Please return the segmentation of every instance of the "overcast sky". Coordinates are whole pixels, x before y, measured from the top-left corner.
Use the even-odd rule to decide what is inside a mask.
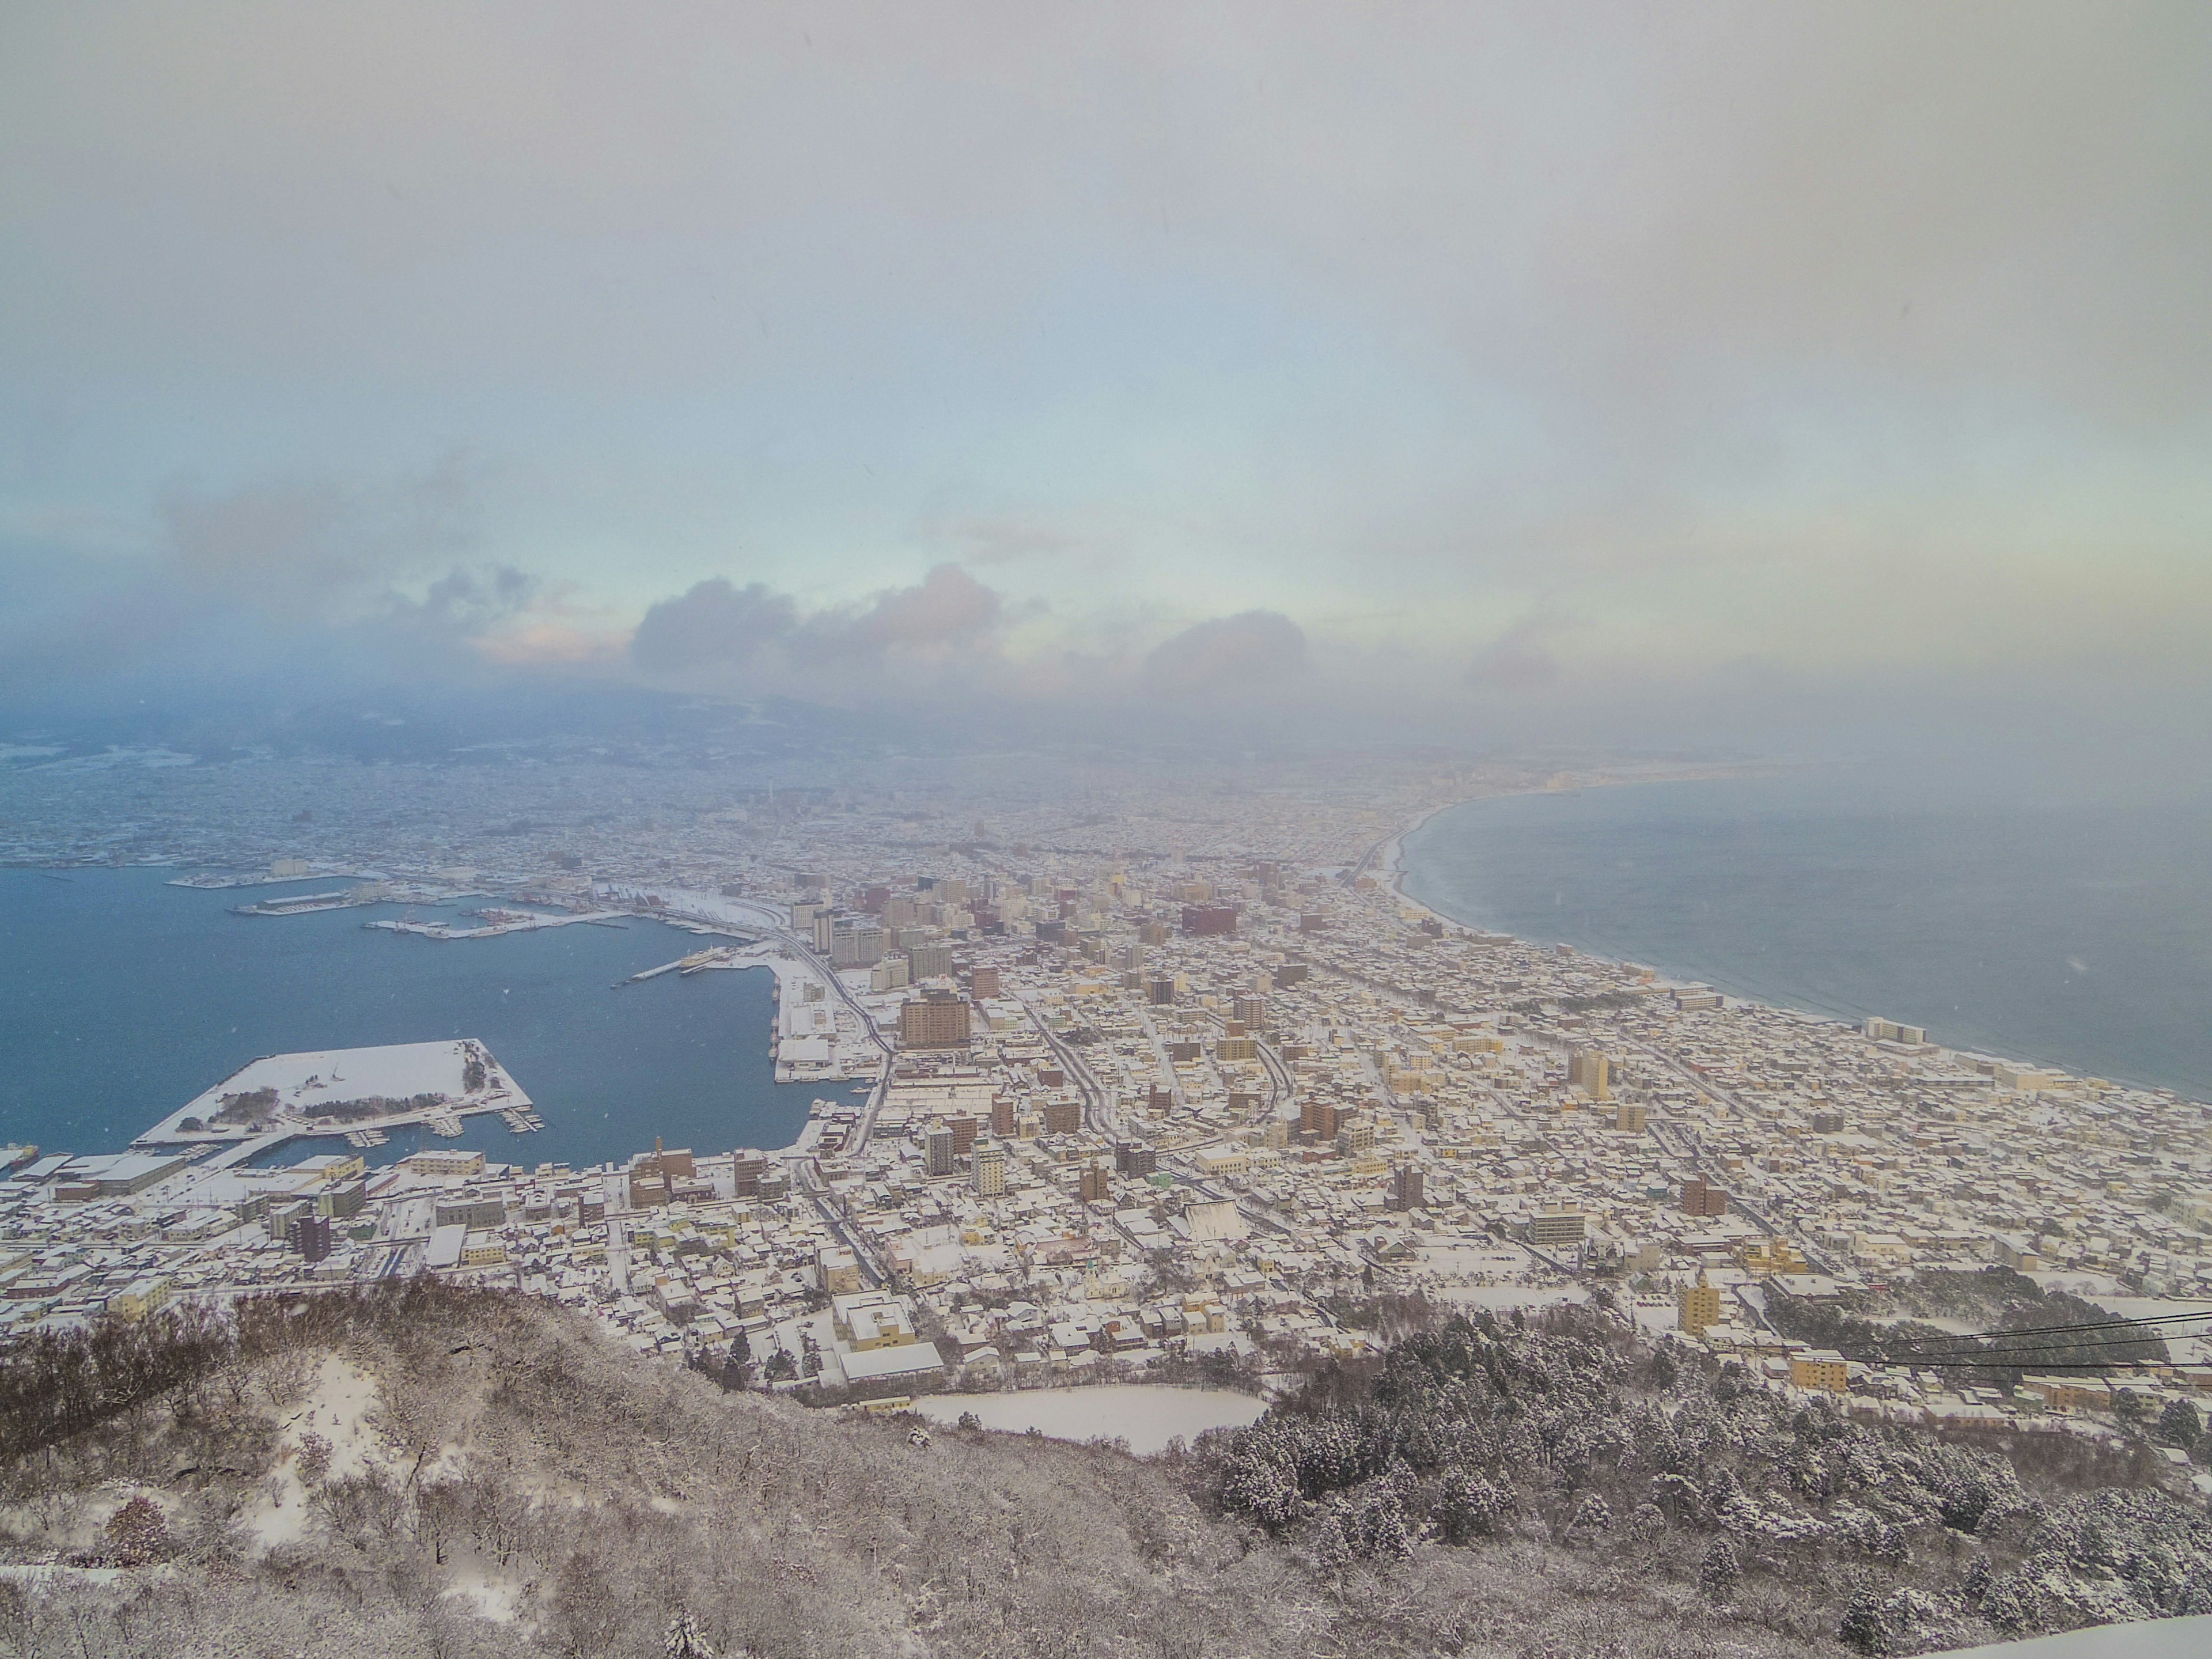
[[[1442,726],[1692,742],[1728,711],[2202,706],[2212,608],[2212,8],[2118,5],[1053,5],[0,6],[0,693],[291,663],[316,674],[547,673],[857,702],[1018,697],[1031,707],[1346,707]]]

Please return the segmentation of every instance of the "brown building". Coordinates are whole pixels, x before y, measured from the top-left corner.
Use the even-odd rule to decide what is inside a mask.
[[[1075,1134],[1082,1128],[1082,1110],[1079,1103],[1073,1101],[1048,1101],[1044,1107],[1043,1115],[1045,1133],[1055,1135]]]
[[[966,1047],[970,1036],[970,1004],[955,992],[927,989],[920,996],[905,1002],[900,1010],[899,1036],[902,1048],[913,1048]]]
[[[1333,1141],[1340,1132],[1341,1114],[1335,1103],[1322,1099],[1310,1097],[1303,1103],[1301,1128],[1322,1139]]]
[[[1237,911],[1234,906],[1211,904],[1184,905],[1182,911],[1182,931],[1188,935],[1212,936],[1232,934],[1236,930]]]
[[[1109,1198],[1111,1176],[1109,1171],[1095,1164],[1082,1170],[1080,1179],[1080,1197],[1084,1202],[1103,1201]]]
[[[1396,1211],[1407,1211],[1425,1207],[1425,1176],[1421,1169],[1411,1164],[1401,1164],[1392,1171],[1389,1207]]]
[[[735,1182],[735,1195],[739,1198],[757,1198],[759,1194],[762,1178],[767,1168],[766,1158],[757,1152],[738,1151],[733,1154],[732,1161]]]
[[[1727,1213],[1729,1196],[1725,1190],[1709,1186],[1702,1177],[1695,1177],[1685,1183],[1681,1190],[1681,1207],[1685,1213],[1703,1217],[1717,1217]]]
[[[969,973],[969,990],[971,996],[977,1000],[994,998],[1000,994],[1000,971],[996,966],[976,966]]]
[[[972,1152],[980,1127],[978,1120],[969,1115],[955,1115],[948,1120],[948,1126],[952,1132],[954,1150],[957,1157],[968,1157]]]
[[[1155,1149],[1148,1146],[1130,1142],[1121,1142],[1115,1146],[1115,1165],[1117,1172],[1138,1178],[1148,1177],[1157,1171],[1158,1156]]]
[[[1002,1139],[1012,1138],[1015,1134],[1016,1103],[1012,1097],[1002,1093],[994,1096],[991,1111],[991,1133]]]

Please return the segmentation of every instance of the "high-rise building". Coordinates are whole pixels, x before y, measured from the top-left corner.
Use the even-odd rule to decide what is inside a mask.
[[[732,1154],[732,1161],[735,1195],[739,1198],[757,1198],[759,1194],[762,1180],[767,1167],[766,1157],[757,1152],[740,1149]]]
[[[949,1126],[940,1121],[932,1125],[927,1133],[925,1141],[927,1176],[932,1178],[951,1176],[955,1171],[956,1158],[954,1133]]]
[[[994,1096],[991,1110],[991,1133],[1003,1139],[1011,1138],[1015,1134],[1016,1103],[1012,1097],[1003,1093]]]
[[[1046,1102],[1043,1112],[1045,1133],[1055,1135],[1074,1134],[1080,1131],[1082,1125],[1082,1109],[1079,1102],[1056,1100]]]
[[[1079,1183],[1080,1198],[1085,1202],[1103,1201],[1110,1197],[1110,1173],[1094,1163],[1085,1167],[1081,1173]]]
[[[1237,915],[1237,908],[1230,904],[1185,904],[1182,910],[1182,931],[1187,934],[1199,936],[1216,936],[1231,934],[1235,932]]]
[[[1729,1196],[1725,1190],[1709,1186],[1701,1176],[1686,1182],[1681,1189],[1681,1208],[1686,1214],[1705,1217],[1718,1217],[1727,1213]]]
[[[1708,1283],[1705,1273],[1701,1270],[1695,1284],[1680,1290],[1678,1300],[1678,1327],[1684,1334],[1694,1335],[1721,1322],[1721,1295],[1719,1288]]]
[[[1615,1127],[1618,1131],[1638,1133],[1644,1133],[1647,1127],[1648,1107],[1642,1103],[1623,1102],[1617,1106]]]
[[[957,1156],[966,1157],[971,1153],[976,1140],[980,1126],[978,1120],[972,1115],[963,1114],[951,1117],[947,1121],[953,1135],[954,1151]]]
[[[1334,1103],[1323,1099],[1310,1097],[1302,1104],[1301,1128],[1321,1140],[1332,1140],[1335,1139],[1340,1130],[1340,1111]]]
[[[1158,975],[1152,976],[1146,981],[1146,1001],[1151,1006],[1170,1006],[1175,1002],[1175,981],[1171,975]]]
[[[953,955],[951,946],[944,943],[913,945],[908,951],[912,977],[917,980],[949,975],[953,970]]]
[[[995,1140],[979,1143],[975,1151],[973,1167],[974,1182],[977,1196],[983,1198],[1004,1197],[1006,1190],[1006,1158],[1004,1147]]]
[[[1604,1054],[1593,1050],[1578,1050],[1571,1055],[1569,1064],[1568,1079],[1570,1085],[1581,1089],[1595,1101],[1610,1098],[1608,1081],[1608,1059]]]
[[[1139,1179],[1147,1177],[1157,1172],[1158,1155],[1154,1147],[1139,1143],[1127,1141],[1115,1144],[1115,1171]]]
[[[971,996],[979,1000],[998,997],[1000,994],[1000,970],[996,966],[977,966],[969,974],[969,989]]]
[[[1339,1154],[1348,1157],[1364,1157],[1373,1152],[1376,1145],[1376,1131],[1374,1121],[1364,1114],[1344,1114],[1340,1116],[1336,1140]]]
[[[1232,1017],[1250,1030],[1257,1030],[1266,1025],[1266,1006],[1263,999],[1256,995],[1235,997],[1232,1003]]]
[[[327,1258],[331,1251],[332,1227],[328,1217],[303,1213],[296,1218],[287,1226],[287,1242],[311,1264],[318,1263]]]
[[[901,1005],[898,1037],[902,1048],[920,1048],[964,1047],[970,1038],[970,1007],[966,1000],[952,991],[930,989]]]
[[[1396,1211],[1408,1211],[1423,1207],[1425,1201],[1425,1177],[1423,1170],[1416,1165],[1407,1164],[1397,1166],[1392,1172],[1389,1207]]]

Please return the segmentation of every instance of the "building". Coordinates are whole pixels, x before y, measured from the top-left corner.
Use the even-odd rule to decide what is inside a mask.
[[[1102,1201],[1110,1198],[1111,1174],[1094,1163],[1084,1169],[1079,1177],[1079,1193],[1081,1200],[1086,1203]]]
[[[1376,1146],[1376,1132],[1374,1120],[1364,1114],[1345,1114],[1340,1117],[1336,1144],[1340,1154],[1347,1157],[1363,1157],[1373,1153]]]
[[[1638,1133],[1645,1133],[1648,1122],[1648,1109],[1644,1104],[1623,1102],[1619,1104],[1616,1110],[1615,1128],[1620,1132]]]
[[[1139,1179],[1146,1178],[1157,1172],[1158,1154],[1153,1147],[1139,1143],[1124,1141],[1115,1146],[1115,1171]]]
[[[900,1009],[899,1039],[902,1048],[965,1048],[970,1038],[970,1004],[956,992],[931,989],[903,1003]]]
[[[1848,1363],[1838,1352],[1826,1349],[1808,1349],[1790,1355],[1790,1382],[1796,1388],[1838,1393],[1849,1391]]]
[[[1402,1212],[1425,1207],[1425,1177],[1423,1170],[1415,1164],[1399,1164],[1392,1172],[1389,1203],[1390,1209]]]
[[[854,1352],[865,1352],[881,1348],[905,1346],[921,1341],[914,1321],[909,1303],[886,1291],[863,1291],[834,1296],[832,1304],[833,1331]]]
[[[875,964],[871,972],[871,993],[879,994],[906,988],[911,981],[910,959],[904,956],[893,956],[885,957]]]
[[[411,1154],[400,1161],[400,1167],[416,1174],[429,1176],[471,1178],[481,1174],[486,1166],[486,1156],[483,1152],[458,1149],[428,1148]]]
[[[1200,903],[1182,906],[1181,919],[1182,930],[1186,935],[1204,936],[1218,936],[1231,934],[1236,931],[1237,911],[1233,905]]]
[[[287,1225],[286,1242],[311,1264],[321,1262],[331,1253],[331,1226],[328,1217],[306,1214],[296,1218]]]
[[[947,1119],[947,1126],[953,1134],[953,1150],[956,1157],[967,1157],[972,1154],[981,1126],[979,1120],[973,1115],[961,1115]]]
[[[1004,1147],[995,1140],[978,1143],[974,1158],[973,1174],[977,1196],[987,1199],[1003,1197],[1006,1191],[1006,1158]]]
[[[1537,1246],[1553,1248],[1581,1243],[1586,1237],[1587,1218],[1583,1212],[1547,1208],[1544,1212],[1531,1219],[1528,1228],[1528,1242]]]
[[[913,977],[917,980],[951,975],[953,969],[953,955],[951,946],[943,944],[912,945],[908,952]]]
[[[1146,994],[1147,1004],[1153,1006],[1167,1006],[1174,1005],[1176,995],[1175,979],[1170,975],[1155,975],[1146,980]]]
[[[434,1226],[442,1228],[452,1224],[474,1229],[501,1227],[505,1219],[505,1200],[495,1195],[466,1194],[436,1202],[434,1207]]]
[[[1567,1079],[1571,1085],[1581,1089],[1593,1100],[1610,1099],[1608,1078],[1609,1066],[1607,1055],[1594,1050],[1577,1050],[1570,1058]]]
[[[969,974],[969,993],[977,1001],[994,998],[1000,994],[1000,971],[996,966],[978,966]]]
[[[1016,1102],[1011,1095],[1000,1094],[994,1097],[991,1107],[991,1133],[1002,1139],[1013,1138],[1016,1129]]]
[[[1695,1335],[1722,1322],[1720,1288],[1708,1283],[1702,1270],[1696,1283],[1681,1290],[1678,1298],[1678,1327],[1685,1334]]]
[[[1342,1114],[1335,1103],[1310,1096],[1301,1104],[1301,1131],[1323,1140],[1334,1140],[1339,1133]]]
[[[1072,1135],[1080,1132],[1082,1126],[1082,1108],[1078,1101],[1047,1101],[1043,1110],[1044,1129],[1046,1133],[1056,1135]]]
[[[927,1176],[933,1179],[954,1175],[956,1164],[955,1136],[950,1126],[940,1122],[930,1126],[925,1139],[926,1166]]]
[[[817,1251],[816,1264],[818,1289],[834,1297],[860,1291],[861,1285],[858,1260],[851,1249],[825,1245]]]
[[[1680,1201],[1683,1213],[1702,1217],[1718,1217],[1727,1213],[1729,1196],[1725,1190],[1711,1187],[1700,1176],[1685,1182],[1681,1190]]]

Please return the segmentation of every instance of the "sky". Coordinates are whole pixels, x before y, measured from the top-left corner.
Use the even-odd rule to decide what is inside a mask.
[[[594,682],[873,707],[1181,720],[1253,710],[1468,738],[1802,744],[1824,732],[2054,732],[2081,747],[2187,738],[2212,702],[2212,11],[2197,4],[1202,5],[0,5],[0,704],[395,678]]]

